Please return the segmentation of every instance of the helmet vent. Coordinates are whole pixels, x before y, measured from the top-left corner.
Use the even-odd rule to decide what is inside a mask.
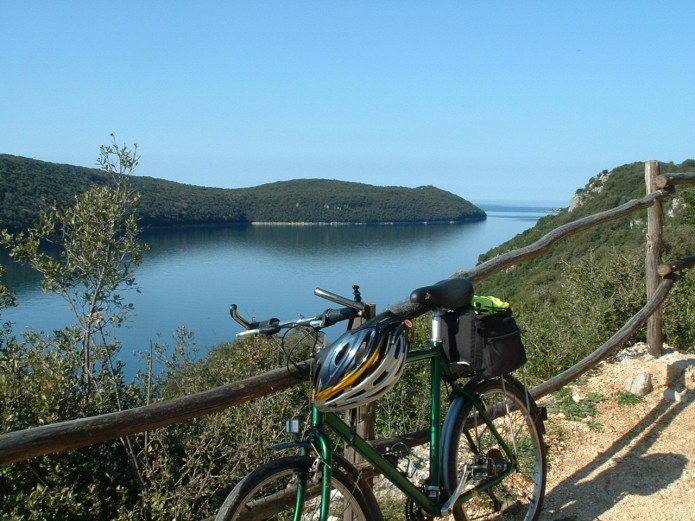
[[[375,386],[377,386],[386,379],[389,375],[389,373],[387,372],[383,372],[376,380],[374,383]]]
[[[342,361],[349,351],[349,344],[346,344],[339,350],[335,357],[335,363],[338,364],[342,362]]]

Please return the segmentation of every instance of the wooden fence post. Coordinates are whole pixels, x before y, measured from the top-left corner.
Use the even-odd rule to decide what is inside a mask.
[[[371,440],[375,438],[376,407],[374,402],[373,402],[358,408],[349,410],[346,414],[349,416],[349,424],[354,426],[356,434],[367,440]],[[345,450],[344,454],[347,460],[357,467],[360,463],[364,461],[363,457],[356,452],[353,448],[348,446]],[[376,304],[367,304],[367,309],[365,315],[365,320],[356,320],[353,324],[353,328],[357,327],[367,319],[373,318],[376,314]],[[353,521],[355,518],[354,514],[349,507],[343,514],[342,521]],[[367,482],[371,488],[373,482],[372,478],[368,478]]]
[[[663,206],[661,200],[655,200],[652,206],[647,209],[648,219],[645,270],[647,293],[647,301],[651,298],[659,284],[658,266],[661,262],[661,255],[663,244]],[[649,346],[649,353],[656,358],[663,354],[663,308],[659,307],[650,317],[647,322],[647,342]],[[657,190],[656,179],[660,174],[658,161],[646,161],[645,166],[645,179],[647,196]]]

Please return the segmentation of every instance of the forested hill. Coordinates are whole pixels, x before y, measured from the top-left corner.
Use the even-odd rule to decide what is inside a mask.
[[[273,183],[250,188],[226,189],[199,187],[148,177],[132,176],[130,182],[133,189],[141,195],[139,213],[142,226],[164,226],[227,223],[272,222],[325,222],[348,223],[405,222],[456,222],[485,219],[486,215],[482,210],[461,197],[431,186],[414,188],[373,186],[359,183],[309,179]],[[11,155],[0,154],[0,228],[23,229],[35,223],[40,210],[51,204],[70,205],[74,195],[83,192],[92,184],[108,184],[112,178],[103,171],[63,164],[57,164]]]
[[[577,234],[561,241],[548,253],[536,259],[499,273],[484,283],[484,290],[504,297],[517,303],[527,300],[553,300],[559,291],[559,286],[566,282],[566,267],[572,269],[583,263],[589,263],[596,271],[617,272],[624,276],[626,267],[615,260],[615,256],[635,255],[640,261],[644,254],[646,227],[646,211],[636,213]],[[480,256],[479,263],[491,259],[501,254],[527,246],[551,231],[569,222],[606,210],[612,209],[633,199],[641,199],[646,193],[644,177],[645,165],[642,161],[616,167],[612,171],[605,170],[592,177],[584,188],[577,191],[569,207],[554,215],[547,216],[539,220],[536,225],[509,241]],[[664,258],[677,258],[692,254],[695,250],[695,187],[683,185],[678,187],[674,197],[664,202],[664,222],[666,240]],[[660,173],[682,173],[695,171],[695,160],[690,159],[678,164],[671,162],[660,163]]]

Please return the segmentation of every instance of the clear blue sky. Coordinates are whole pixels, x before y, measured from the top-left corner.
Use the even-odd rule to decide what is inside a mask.
[[[94,167],[99,147],[114,133],[119,143],[138,143],[142,160],[136,173],[204,186],[240,187],[293,178],[331,178],[387,185],[418,186],[431,183],[472,200],[542,200],[566,202],[596,173],[626,163],[651,159],[679,162],[695,156],[695,1],[678,1],[387,1],[64,1],[0,0],[0,152]]]

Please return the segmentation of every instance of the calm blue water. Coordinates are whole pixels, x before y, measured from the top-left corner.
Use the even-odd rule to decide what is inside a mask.
[[[488,213],[488,219],[482,222],[452,225],[280,226],[240,226],[147,232],[143,239],[152,246],[135,274],[142,293],[125,292],[136,309],[118,335],[124,347],[121,353],[130,375],[141,365],[134,353],[147,351],[151,341],[171,343],[174,330],[183,325],[194,332],[200,355],[204,355],[212,346],[232,339],[241,328],[228,316],[229,304],[238,303],[240,313],[246,317],[292,319],[301,315],[310,316],[336,305],[312,295],[317,286],[350,297],[353,283],[359,285],[365,301],[377,303],[379,309],[407,299],[412,289],[441,280],[456,271],[474,267],[479,255],[529,228],[553,206],[505,206],[480,204]],[[62,328],[71,322],[69,311],[62,298],[42,292],[37,274],[2,256],[0,261],[8,270],[7,284],[16,295],[19,307],[4,311],[2,319],[13,322],[15,334],[29,327],[44,331]]]

